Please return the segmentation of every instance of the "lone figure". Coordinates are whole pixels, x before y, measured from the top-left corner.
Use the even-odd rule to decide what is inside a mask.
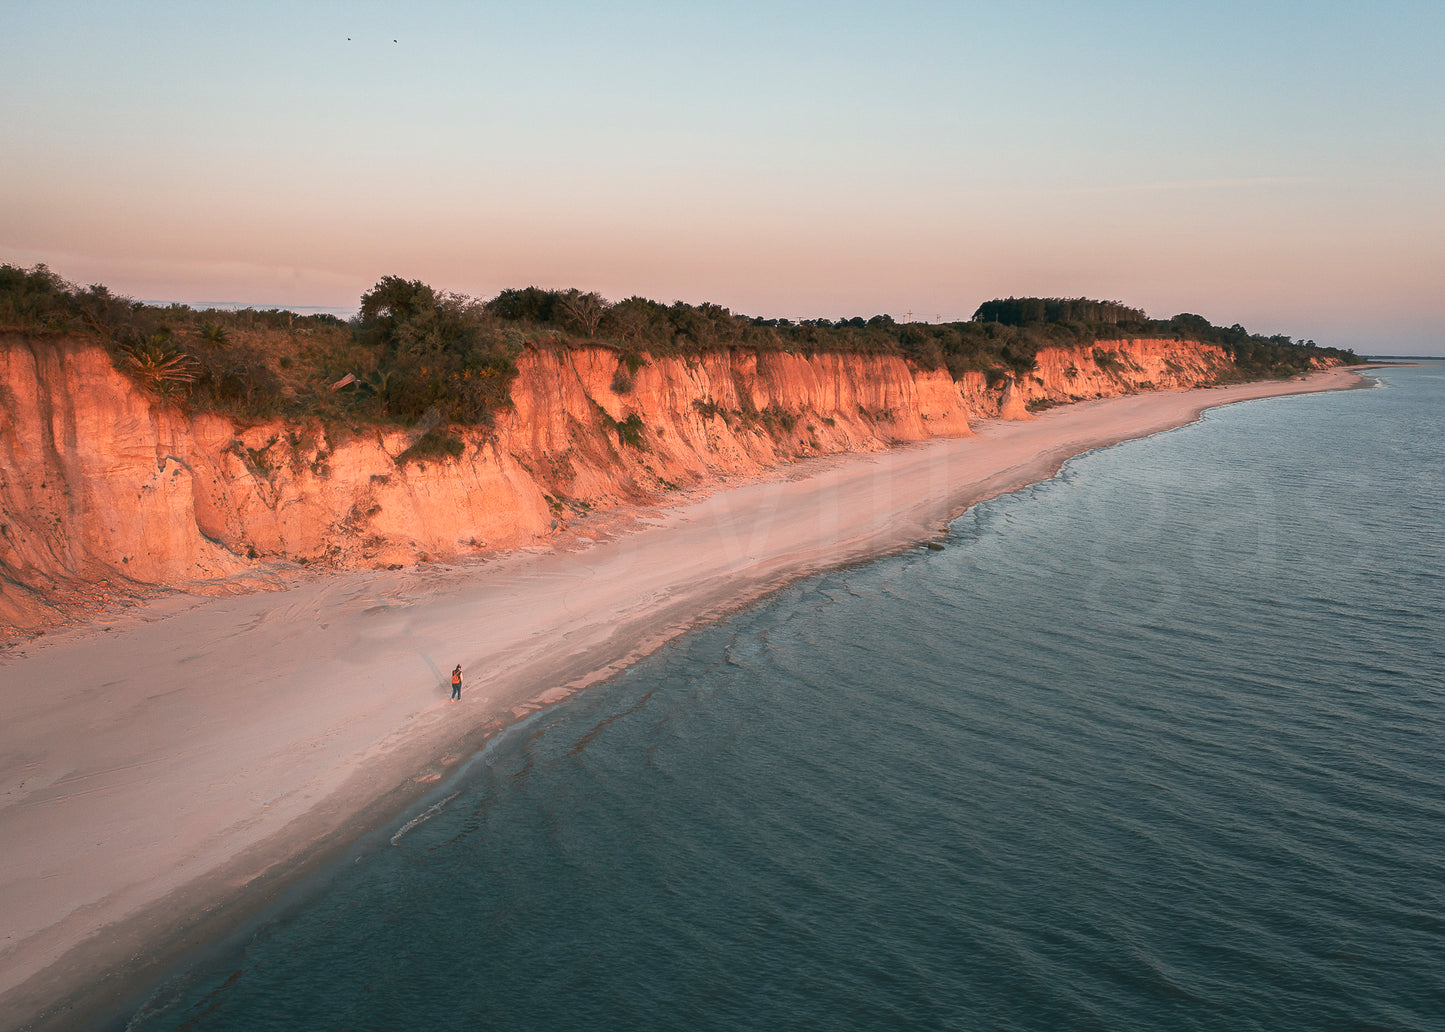
[[[459,701],[461,695],[462,675],[460,664],[458,664],[453,671],[451,676],[452,692],[451,697],[452,701]]]

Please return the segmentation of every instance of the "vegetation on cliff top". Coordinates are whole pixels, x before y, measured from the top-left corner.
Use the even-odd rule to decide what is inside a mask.
[[[246,418],[287,417],[384,424],[447,423],[484,426],[506,402],[518,355],[527,347],[560,348],[583,342],[615,346],[631,375],[641,354],[693,354],[728,348],[823,353],[895,354],[925,368],[946,367],[954,377],[982,371],[994,382],[1033,370],[1039,349],[1052,346],[1086,351],[1099,342],[1145,338],[1177,338],[1221,345],[1232,357],[1239,380],[1286,376],[1309,369],[1316,358],[1358,364],[1354,352],[1250,333],[1237,325],[1222,329],[1190,313],[1159,321],[1117,302],[1050,298],[1011,298],[985,302],[968,322],[897,324],[889,315],[796,321],[746,317],[714,304],[662,303],[635,296],[614,303],[580,290],[508,289],[487,301],[435,290],[422,282],[386,276],[361,298],[360,312],[348,322],[331,315],[303,315],[281,310],[196,310],[184,305],[152,306],[113,294],[103,286],[76,287],[41,265],[29,269],[0,264],[0,328],[92,332],[107,345],[118,368],[161,397]]]

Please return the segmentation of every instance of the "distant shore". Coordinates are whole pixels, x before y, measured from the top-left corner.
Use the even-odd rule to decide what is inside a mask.
[[[29,643],[0,662],[0,1025],[68,1029],[105,1016],[195,948],[240,925],[298,879],[336,859],[360,836],[394,821],[491,736],[532,712],[606,678],[694,625],[740,607],[801,576],[945,538],[946,523],[970,505],[1048,477],[1075,454],[1189,423],[1207,408],[1258,398],[1362,386],[1359,366],[1293,379],[1187,391],[1153,392],[1053,408],[1032,421],[980,423],[977,437],[931,441],[882,453],[814,459],[668,508],[633,511],[633,525],[580,550],[522,552],[474,565],[326,576],[278,592],[205,600],[184,596]],[[465,675],[462,701],[449,703],[448,673],[459,662]]]

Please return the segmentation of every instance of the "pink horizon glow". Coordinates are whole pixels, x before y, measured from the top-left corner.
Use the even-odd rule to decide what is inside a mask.
[[[15,120],[0,156],[0,262],[48,265],[65,278],[148,300],[350,310],[378,277],[395,274],[480,298],[526,284],[719,304],[756,316],[967,318],[979,303],[1000,295],[1091,296],[1122,301],[1162,318],[1181,312],[1362,351],[1445,352],[1438,298],[1445,265],[1445,134],[1428,132],[1445,100],[1428,41],[1445,31],[1439,7],[1405,3],[1367,17],[1225,4],[1218,10],[1144,14],[1130,4],[1059,5],[1047,21],[1020,11],[959,14],[921,3],[891,14],[784,4],[750,12],[680,14],[643,3],[500,14],[430,0],[394,46],[386,10],[358,14],[351,41],[323,16],[277,4],[256,4],[252,22],[217,13],[194,21],[93,12],[93,21],[62,26],[34,11],[18,11],[0,85]]]

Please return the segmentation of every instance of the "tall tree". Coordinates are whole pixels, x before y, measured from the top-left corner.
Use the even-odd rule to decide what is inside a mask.
[[[574,288],[561,295],[557,303],[565,320],[588,338],[596,337],[598,327],[607,311],[607,304],[598,294],[591,292],[584,293]]]

